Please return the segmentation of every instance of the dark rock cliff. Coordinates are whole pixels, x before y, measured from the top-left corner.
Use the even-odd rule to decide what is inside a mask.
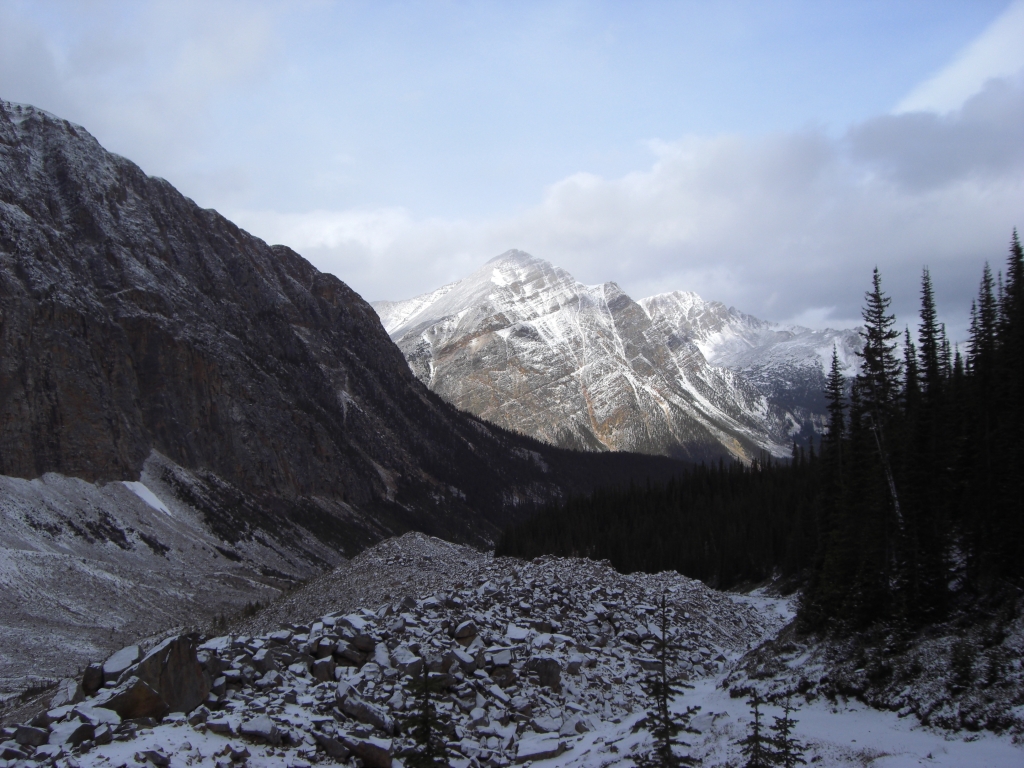
[[[457,540],[488,540],[522,505],[603,484],[671,474],[678,464],[636,457],[587,457],[558,451],[485,424],[453,409],[419,383],[367,303],[334,276],[320,272],[289,248],[264,244],[212,210],[201,209],[163,180],[146,176],[135,164],[105,151],[85,130],[39,110],[0,101],[0,474],[31,478],[53,471],[93,481],[134,480],[153,451],[209,479],[202,497],[188,500],[209,511],[210,523],[238,536],[249,530],[298,526],[339,547],[415,528]]]

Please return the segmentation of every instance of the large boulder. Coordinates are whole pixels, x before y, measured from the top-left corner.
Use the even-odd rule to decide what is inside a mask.
[[[113,681],[116,682],[127,669],[139,661],[142,655],[139,645],[132,645],[124,648],[114,654],[106,660],[102,666],[102,679],[104,683]]]
[[[102,691],[95,699],[95,707],[111,709],[123,719],[146,717],[161,718],[170,711],[167,704],[157,690],[133,674],[124,682],[115,688]]]
[[[209,694],[211,685],[209,675],[202,668],[198,661],[195,645],[188,636],[176,636],[163,641],[140,661],[133,674],[157,692],[166,705],[168,712],[190,712],[204,702]]]
[[[124,679],[115,688],[101,690],[93,702],[93,706],[113,710],[123,719],[146,717],[160,718],[170,712],[190,712],[205,701],[211,689],[209,674],[199,663],[195,645],[188,636],[176,636],[165,640],[142,658],[137,646],[130,646],[115,654],[103,666],[104,679],[115,673]]]

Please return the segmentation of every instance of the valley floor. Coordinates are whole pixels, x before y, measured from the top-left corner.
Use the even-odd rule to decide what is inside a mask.
[[[746,735],[750,717],[745,699],[729,695],[750,652],[778,635],[793,618],[793,601],[757,593],[741,595],[718,592],[677,574],[619,574],[603,563],[545,557],[528,563],[485,555],[416,533],[378,544],[222,637],[205,640],[202,651],[230,682],[217,688],[214,704],[189,718],[171,716],[153,728],[125,721],[115,728],[113,742],[83,750],[57,750],[57,766],[113,768],[150,763],[178,768],[229,764],[291,768],[340,763],[327,755],[332,745],[391,751],[395,768],[411,742],[390,725],[415,712],[408,667],[421,654],[447,669],[449,692],[437,704],[453,725],[447,740],[454,768],[531,764],[561,768],[628,767],[650,744],[645,730],[635,728],[649,702],[640,687],[651,660],[654,606],[666,594],[679,620],[682,666],[694,687],[676,702],[676,707],[699,706],[691,752],[705,766],[742,766],[737,742]],[[994,768],[1024,765],[1024,745],[991,733],[953,733],[919,725],[915,717],[872,709],[856,701],[794,698],[795,736],[805,744],[808,765],[896,768],[907,766],[986,766]],[[351,588],[361,583],[376,585],[360,608],[352,604]],[[314,648],[335,646],[346,649],[313,664]],[[550,659],[562,670],[557,685],[544,677]],[[472,634],[458,642],[455,627],[473,623]],[[767,704],[762,710],[765,723],[782,711]],[[258,727],[273,729],[274,739],[252,735]]]

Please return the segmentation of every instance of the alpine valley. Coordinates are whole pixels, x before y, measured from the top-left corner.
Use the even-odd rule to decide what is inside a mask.
[[[122,642],[169,626],[236,613],[249,602],[266,599],[382,539],[414,529],[483,547],[531,505],[607,484],[675,474],[679,462],[624,455],[598,457],[555,449],[459,412],[416,380],[369,305],[339,279],[319,271],[286,246],[270,246],[100,146],[86,130],[34,107],[0,102],[0,586],[0,692],[25,687],[27,673],[46,678],[66,672]]]
[[[269,245],[101,146],[85,129],[34,107],[0,101],[0,768],[313,768],[440,768],[635,768],[638,764],[871,766],[1020,766],[1024,731],[1024,616],[1019,472],[1024,311],[1024,253],[1014,232],[997,325],[990,279],[983,282],[970,356],[951,359],[924,301],[920,385],[910,344],[908,374],[900,382],[878,273],[865,317],[863,359],[859,333],[775,325],[685,292],[632,300],[614,283],[587,287],[545,261],[510,250],[465,279],[411,300],[373,305],[284,245]],[[788,455],[794,442],[793,461],[755,461],[761,454]]]
[[[407,301],[373,303],[385,328],[403,352],[415,376],[450,403],[485,420],[559,446],[594,451],[626,451],[673,456],[699,461],[727,455],[749,462],[763,452],[781,456],[790,454],[793,442],[806,445],[824,430],[824,374],[835,346],[845,371],[852,372],[860,342],[856,330],[815,330],[766,322],[687,292],[672,292],[634,301],[614,283],[586,287],[565,270],[523,252],[510,249],[468,277]]]

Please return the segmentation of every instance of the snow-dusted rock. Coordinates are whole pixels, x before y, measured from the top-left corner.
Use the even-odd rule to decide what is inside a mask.
[[[139,645],[131,645],[122,649],[114,654],[105,661],[102,666],[103,678],[104,682],[113,681],[117,681],[124,672],[142,658],[142,653]]]
[[[71,679],[63,679],[58,685],[55,693],[50,701],[50,707],[55,708],[72,704],[77,703],[83,700],[85,695],[81,685],[77,680]]]
[[[50,730],[48,742],[55,745],[76,746],[87,740],[92,739],[95,731],[94,726],[77,719],[54,724]]]
[[[259,740],[272,745],[276,745],[280,743],[281,739],[280,734],[276,725],[267,715],[261,715],[242,722],[238,729],[241,734],[250,738]]]
[[[528,760],[536,761],[558,756],[565,751],[566,745],[565,741],[559,735],[533,734],[525,734],[518,743],[516,753],[516,762],[524,762]]]

